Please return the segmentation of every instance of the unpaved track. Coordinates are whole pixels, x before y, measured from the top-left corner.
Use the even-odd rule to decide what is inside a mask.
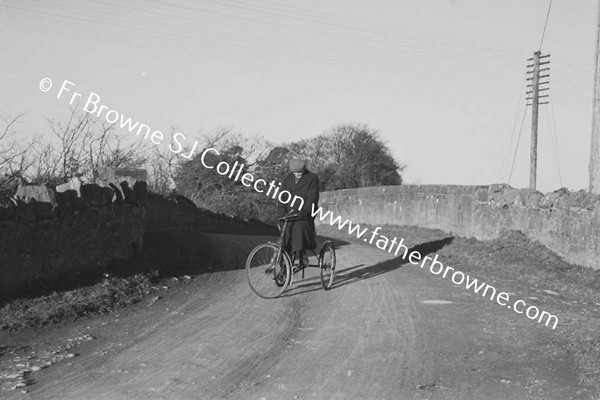
[[[347,244],[338,249],[338,278],[332,291],[322,291],[316,270],[309,270],[306,279],[299,281],[279,299],[263,300],[248,289],[244,270],[217,272],[200,276],[172,301],[168,310],[159,310],[160,302],[145,308],[144,312],[155,313],[154,318],[137,316],[133,333],[124,338],[122,348],[104,357],[96,357],[92,350],[82,351],[70,366],[49,369],[27,396],[34,399],[86,400],[135,399],[545,399],[587,398],[579,390],[573,365],[559,333],[522,317],[414,266],[404,264],[371,245]],[[421,301],[438,299],[453,302],[441,305],[426,304]]]

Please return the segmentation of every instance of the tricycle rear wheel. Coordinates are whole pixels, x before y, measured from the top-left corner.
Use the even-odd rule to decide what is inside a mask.
[[[321,281],[322,285],[325,290],[329,290],[333,285],[335,275],[336,257],[334,245],[331,241],[326,240],[321,247],[319,255],[319,262]]]

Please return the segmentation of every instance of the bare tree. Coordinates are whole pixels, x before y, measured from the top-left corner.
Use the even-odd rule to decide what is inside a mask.
[[[148,188],[153,192],[165,195],[170,194],[175,188],[175,171],[181,159],[178,154],[171,151],[167,148],[163,148],[155,146],[150,153],[146,161],[146,168],[149,173],[149,177]],[[171,128],[171,139],[178,129],[173,126]]]
[[[217,129],[212,132],[202,135],[203,139],[203,148],[214,148],[221,152],[224,151],[232,155],[238,156],[244,159],[246,166],[251,169],[256,165],[257,161],[265,158],[274,146],[262,136],[247,136],[234,132],[232,128],[227,127]]]
[[[76,174],[81,174],[92,180],[94,176],[93,172],[102,166],[138,168],[145,164],[150,154],[151,144],[136,137],[129,139],[119,134],[115,125],[96,119],[88,113],[78,113],[74,108],[66,120],[49,120],[50,128],[54,135],[50,142],[38,147],[36,162],[30,169],[30,174],[35,182],[57,184],[65,181]]]
[[[25,113],[23,113],[13,117],[6,117],[4,121],[4,129],[0,130],[0,171],[5,173],[12,174],[23,171],[29,164],[27,156],[28,146],[21,140],[16,139],[19,132],[16,128]]]

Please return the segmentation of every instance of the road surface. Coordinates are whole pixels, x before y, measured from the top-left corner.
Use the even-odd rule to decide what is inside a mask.
[[[587,392],[578,386],[575,368],[563,338],[557,332],[517,314],[417,267],[405,263],[370,245],[338,242],[338,276],[333,290],[322,291],[316,269],[310,271],[279,299],[263,300],[249,290],[243,270],[219,271],[201,275],[172,295],[152,303],[139,305],[136,311],[106,318],[93,329],[96,341],[80,348],[78,357],[38,373],[27,394],[12,393],[20,398],[74,400],[151,399],[558,399],[585,398]],[[231,242],[227,236],[214,235],[216,241]],[[254,244],[264,239],[253,237],[245,240]]]

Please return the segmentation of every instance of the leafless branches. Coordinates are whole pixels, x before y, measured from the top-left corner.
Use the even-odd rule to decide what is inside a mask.
[[[11,174],[19,170],[20,166],[28,166],[28,161],[25,155],[27,151],[27,147],[23,141],[19,141],[17,137],[19,133],[17,127],[25,113],[23,113],[11,118],[7,116],[4,121],[4,127],[0,132],[0,171]]]
[[[74,108],[65,120],[48,120],[49,128],[52,134],[42,138],[38,137],[25,142],[19,140],[16,128],[24,114],[6,120],[3,128],[0,124],[0,172],[12,176],[26,176],[31,182],[56,184],[61,183],[76,175],[82,175],[93,180],[93,172],[102,166],[134,168],[142,167],[152,158],[154,145],[141,140],[134,136],[122,135],[116,128],[115,124],[110,124],[103,120],[95,119],[90,113],[77,112]]]
[[[246,166],[251,168],[255,165],[257,161],[265,158],[274,146],[261,136],[254,136],[250,137],[234,132],[232,128],[218,128],[212,132],[203,135],[203,148],[214,148],[220,152],[225,153],[235,158],[236,157],[243,159]]]

